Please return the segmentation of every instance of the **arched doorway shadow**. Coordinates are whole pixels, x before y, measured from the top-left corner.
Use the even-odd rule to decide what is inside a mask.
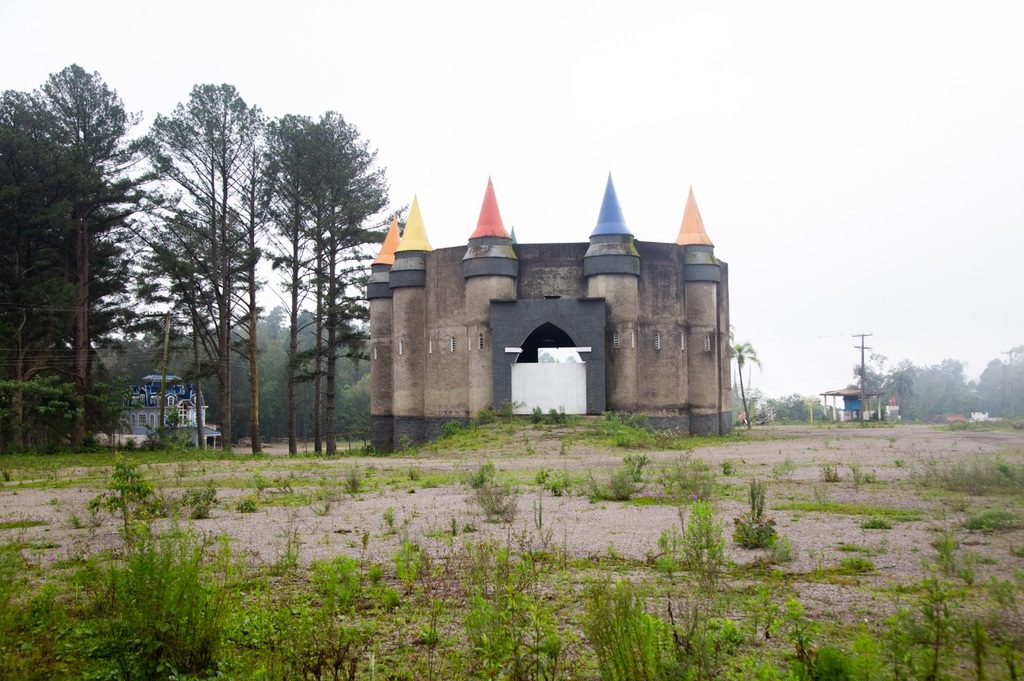
[[[533,330],[522,343],[521,349],[512,368],[512,401],[516,406],[517,413],[531,413],[535,408],[545,412],[553,410],[571,414],[583,414],[587,412],[586,365],[581,361],[573,340],[564,330],[549,322],[545,322]]]
[[[559,362],[563,361],[568,357],[573,357],[572,361],[581,361],[575,350],[576,344],[567,332],[547,321],[529,334],[521,346],[522,351],[516,359],[516,363],[532,363]]]

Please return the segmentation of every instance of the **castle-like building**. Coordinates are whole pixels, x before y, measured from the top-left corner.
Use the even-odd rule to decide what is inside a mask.
[[[596,225],[587,243],[518,244],[503,226],[493,187],[489,180],[477,226],[465,246],[432,250],[415,197],[402,236],[394,219],[369,279],[371,383],[371,440],[374,447],[384,450],[437,437],[448,420],[467,421],[482,410],[511,402],[521,414],[558,408],[568,413],[643,412],[657,428],[702,435],[727,433],[732,426],[727,265],[715,257],[691,189],[675,243],[639,243],[627,227],[610,175]],[[570,361],[546,361],[560,356]]]

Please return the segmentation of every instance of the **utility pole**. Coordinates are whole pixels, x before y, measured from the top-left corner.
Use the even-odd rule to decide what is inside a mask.
[[[1016,351],[1011,349],[1011,350],[1001,353],[1009,356],[1008,382],[1009,386],[1010,408],[1010,420],[1012,424],[1015,417],[1014,406],[1014,387],[1013,364]]]
[[[162,370],[159,399],[160,403],[158,430],[162,442],[165,432],[165,416],[167,372],[169,353],[169,340],[171,312],[169,311],[165,315]]]
[[[859,348],[861,354],[860,377],[861,389],[860,393],[861,409],[861,422],[865,422],[866,390],[865,352],[865,351],[872,348],[864,346],[864,338],[874,335],[871,333],[860,333],[858,334],[851,334],[851,337],[860,337],[860,346],[855,346],[855,349]]]

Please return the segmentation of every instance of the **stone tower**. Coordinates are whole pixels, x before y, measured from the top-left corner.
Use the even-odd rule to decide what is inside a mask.
[[[400,243],[397,215],[393,218],[380,253],[371,266],[371,274],[367,289],[370,312],[370,337],[372,341],[370,352],[370,379],[371,383],[370,400],[370,437],[372,442],[387,442],[390,449],[393,432],[393,367],[392,346],[394,306],[390,280],[390,272],[395,260],[395,251]]]
[[[468,368],[468,403],[470,415],[492,406],[492,340],[490,330],[490,305],[492,300],[514,300],[516,296],[516,278],[518,274],[518,259],[512,246],[513,240],[504,227],[491,181],[489,178],[476,229],[471,235],[462,263],[462,268],[466,291],[465,314],[468,336],[469,355]]]
[[[432,251],[417,201],[414,196],[403,235],[396,249],[390,275],[393,309],[392,336],[392,353],[393,369],[392,382],[393,446],[406,441],[417,443],[425,440],[424,421],[427,341],[426,334],[426,255]]]
[[[640,258],[634,243],[634,237],[626,224],[612,180],[609,174],[597,224],[590,236],[590,245],[584,257],[583,270],[587,283],[587,297],[605,299],[607,307],[606,404],[610,411],[636,411],[638,402],[637,323],[638,319]]]
[[[676,244],[684,247],[683,276],[685,288],[685,317],[687,324],[686,351],[690,421],[691,429],[700,432],[715,432],[722,430],[723,402],[729,402],[729,426],[731,428],[731,402],[727,282],[723,283],[723,268],[714,255],[714,247],[705,230],[691,187],[688,196]]]

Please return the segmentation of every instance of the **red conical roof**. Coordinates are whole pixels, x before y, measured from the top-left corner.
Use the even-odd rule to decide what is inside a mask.
[[[476,229],[471,235],[470,239],[485,237],[493,237],[510,238],[504,227],[497,203],[491,179],[489,178]]]

